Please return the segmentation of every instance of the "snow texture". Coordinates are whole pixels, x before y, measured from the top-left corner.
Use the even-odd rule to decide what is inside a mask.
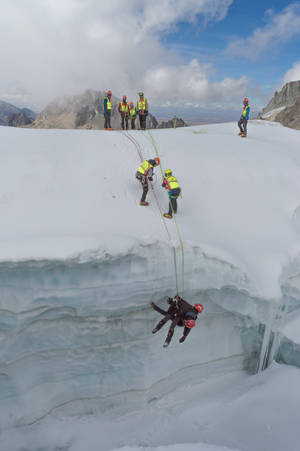
[[[168,196],[162,188],[159,168],[148,196],[150,208],[139,207],[141,188],[134,175],[140,162],[138,150],[128,135],[137,141],[145,159],[156,156],[149,134],[137,131],[127,133],[98,131],[31,130],[0,127],[0,211],[1,217],[0,240],[0,424],[6,451],[21,448],[23,435],[28,447],[35,436],[36,448],[83,450],[86,431],[92,430],[91,449],[106,450],[123,446],[163,446],[196,442],[199,449],[246,449],[253,441],[245,431],[232,441],[225,432],[229,425],[225,417],[217,414],[220,406],[213,395],[207,401],[207,410],[217,417],[224,435],[200,434],[206,429],[204,418],[198,433],[179,432],[179,423],[169,427],[170,411],[178,409],[190,420],[186,398],[193,400],[194,390],[201,395],[193,405],[196,410],[210,386],[210,379],[233,400],[232,384],[237,383],[243,393],[243,381],[254,380],[246,372],[264,368],[279,352],[280,360],[300,366],[300,357],[294,346],[298,339],[293,322],[299,313],[300,283],[298,289],[300,230],[300,175],[299,132],[266,121],[250,121],[248,139],[238,138],[236,123],[152,131],[164,169],[171,167],[184,191],[175,221],[163,220],[161,213],[167,208]],[[180,330],[176,331],[168,351],[162,348],[167,326],[153,337],[151,330],[161,317],[148,306],[152,300],[165,308],[164,296],[175,295],[177,288],[189,302],[203,302],[205,309],[185,343],[179,345]],[[156,440],[138,425],[148,417],[150,425],[155,425]],[[256,441],[253,450],[279,449],[274,440],[269,436],[264,449]],[[276,367],[270,374],[288,379],[296,373]],[[96,426],[76,427],[89,418],[101,425],[101,441]],[[184,248],[184,266],[182,261],[178,229]],[[9,433],[12,427],[18,432],[14,441]],[[54,429],[60,432],[56,440],[49,431]],[[173,254],[175,248],[177,270],[175,277]],[[262,416],[274,406],[270,400]],[[168,419],[164,436],[164,414]],[[243,411],[235,412],[236,422]],[[157,408],[162,410],[155,421]],[[42,437],[49,441],[44,446]]]

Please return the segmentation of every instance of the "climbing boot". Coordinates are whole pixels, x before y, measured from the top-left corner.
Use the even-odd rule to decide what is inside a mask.
[[[165,348],[169,346],[169,342],[167,341],[165,341],[165,343],[163,345],[164,349]]]
[[[159,330],[156,326],[153,330],[152,330],[153,335],[154,334]]]
[[[165,213],[162,215],[166,218],[172,218],[172,215],[167,214],[169,213]]]
[[[147,206],[150,204],[148,202],[144,201],[140,201],[140,205],[143,206]]]

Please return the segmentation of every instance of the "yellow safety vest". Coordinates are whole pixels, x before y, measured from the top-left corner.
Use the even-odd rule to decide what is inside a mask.
[[[121,112],[128,112],[128,108],[129,106],[127,102],[126,103],[120,102],[120,106]]]
[[[131,118],[132,117],[136,115],[136,109],[137,108],[133,107],[129,109],[130,113]]]
[[[109,99],[110,98],[106,97],[107,101],[106,106],[107,110],[111,110],[112,108],[112,104]]]
[[[143,162],[138,169],[138,172],[144,175],[146,172],[148,170],[153,167],[147,160]]]
[[[138,100],[137,104],[138,110],[146,110],[146,99],[142,100]]]
[[[171,176],[167,177],[165,179],[167,182],[167,189],[168,187],[172,190],[180,187],[178,182],[176,178],[177,177]]]
[[[242,116],[244,117],[248,114],[247,113],[249,107],[249,115],[250,113],[250,105],[248,105],[244,107],[243,108]]]

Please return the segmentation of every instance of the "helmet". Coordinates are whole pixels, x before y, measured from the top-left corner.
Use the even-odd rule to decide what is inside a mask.
[[[107,92],[107,96],[111,96],[112,94],[112,93],[109,89]]]
[[[246,96],[243,101],[243,104],[248,104],[248,99]]]
[[[129,105],[133,105],[135,104],[131,101],[130,103],[129,101]]]
[[[160,160],[157,156],[157,158],[154,158],[155,162],[156,162],[156,166],[160,165]]]
[[[123,97],[123,101],[126,102],[127,98],[127,96],[125,94]]]
[[[168,169],[165,171],[165,176],[167,177],[172,175],[172,170]]]
[[[191,319],[187,320],[184,320],[183,322],[184,326],[185,326],[191,329],[191,328],[195,327],[195,320]]]
[[[194,308],[199,312],[197,313],[201,313],[202,312],[204,308],[202,304],[200,303],[196,304],[194,304]]]
[[[140,97],[144,96],[144,93],[141,91],[138,93]]]

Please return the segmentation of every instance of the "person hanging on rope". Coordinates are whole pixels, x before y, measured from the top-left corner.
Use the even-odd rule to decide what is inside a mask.
[[[190,332],[190,330],[194,327],[199,313],[203,312],[203,305],[199,303],[192,305],[183,299],[179,295],[175,295],[174,299],[168,297],[167,301],[170,306],[167,311],[162,309],[152,302],[151,305],[152,308],[164,316],[164,317],[156,326],[152,331],[153,335],[157,332],[170,320],[172,321],[163,347],[167,347],[170,343],[173,336],[174,332],[176,326],[184,327],[183,335],[179,340],[180,343],[183,343]]]
[[[169,209],[168,213],[164,213],[163,216],[167,218],[172,218],[173,214],[177,214],[177,199],[181,193],[181,189],[177,180],[172,174],[172,170],[168,169],[165,172],[165,177],[162,184],[162,187],[166,188],[169,192]]]
[[[146,160],[140,165],[136,173],[136,177],[140,182],[142,186],[143,191],[142,196],[140,201],[140,205],[144,206],[148,206],[149,204],[146,200],[147,193],[149,188],[148,184],[148,180],[151,182],[153,179],[153,168],[156,166],[160,165],[160,159],[158,158],[153,158],[155,159]]]

